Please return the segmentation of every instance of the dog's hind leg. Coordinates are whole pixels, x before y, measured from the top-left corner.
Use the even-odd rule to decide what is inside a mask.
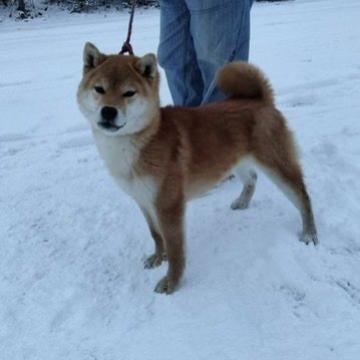
[[[254,154],[259,166],[295,206],[300,212],[302,219],[303,229],[299,239],[306,243],[312,242],[316,245],[318,242],[317,233],[312,210],[311,201],[304,183],[302,171],[298,161],[291,133],[284,127],[282,131],[277,134],[276,139],[262,139],[261,144],[259,142]]]
[[[235,210],[240,209],[246,209],[249,205],[254,193],[256,187],[257,175],[255,171],[250,167],[246,165],[240,164],[234,170],[235,176],[240,179],[243,184],[243,188],[241,194],[237,199],[233,201],[231,205],[231,209]]]
[[[317,233],[314,220],[311,203],[310,199],[305,186],[301,172],[294,173],[290,174],[289,171],[282,167],[274,168],[267,167],[267,165],[263,164],[262,168],[268,176],[279,188],[284,194],[294,205],[299,211],[301,215],[303,227],[302,232],[299,239],[307,244],[312,242],[316,245],[318,242]]]

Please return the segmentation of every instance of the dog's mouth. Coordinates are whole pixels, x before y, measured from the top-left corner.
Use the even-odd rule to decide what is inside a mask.
[[[117,125],[106,121],[100,121],[97,123],[100,128],[111,132],[115,132],[123,127],[126,124],[124,124],[120,126]]]

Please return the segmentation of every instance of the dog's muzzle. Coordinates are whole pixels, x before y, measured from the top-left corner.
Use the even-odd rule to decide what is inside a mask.
[[[101,109],[101,119],[98,123],[99,126],[104,129],[112,131],[115,131],[121,128],[122,126],[117,125],[115,122],[118,115],[118,111],[115,107],[106,106]]]

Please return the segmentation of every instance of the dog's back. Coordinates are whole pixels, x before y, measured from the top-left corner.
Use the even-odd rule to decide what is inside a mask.
[[[266,79],[258,69],[248,63],[236,62],[225,65],[219,72],[217,81],[219,85],[230,97],[226,100],[199,107],[176,107],[170,106],[161,109],[161,118],[159,130],[150,143],[143,148],[143,157],[157,155],[149,162],[153,164],[161,160],[154,170],[160,172],[166,171],[168,164],[172,161],[178,161],[181,165],[182,176],[185,180],[184,191],[190,197],[206,190],[228,175],[243,158],[252,153],[256,146],[254,140],[262,136],[256,132],[270,126],[274,128],[280,128],[285,130],[277,136],[288,136],[288,132],[284,126],[283,118],[274,107],[271,88]],[[163,147],[163,151],[159,151],[159,147]],[[264,127],[260,124],[264,122]]]

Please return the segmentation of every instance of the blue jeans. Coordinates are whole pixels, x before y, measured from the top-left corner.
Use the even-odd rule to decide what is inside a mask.
[[[164,68],[173,100],[175,105],[196,106],[202,104],[222,99],[226,96],[215,86],[215,73],[224,64],[233,60],[248,60],[249,50],[250,24],[250,11],[253,0],[160,0],[161,18],[160,42],[158,52],[158,62]]]

